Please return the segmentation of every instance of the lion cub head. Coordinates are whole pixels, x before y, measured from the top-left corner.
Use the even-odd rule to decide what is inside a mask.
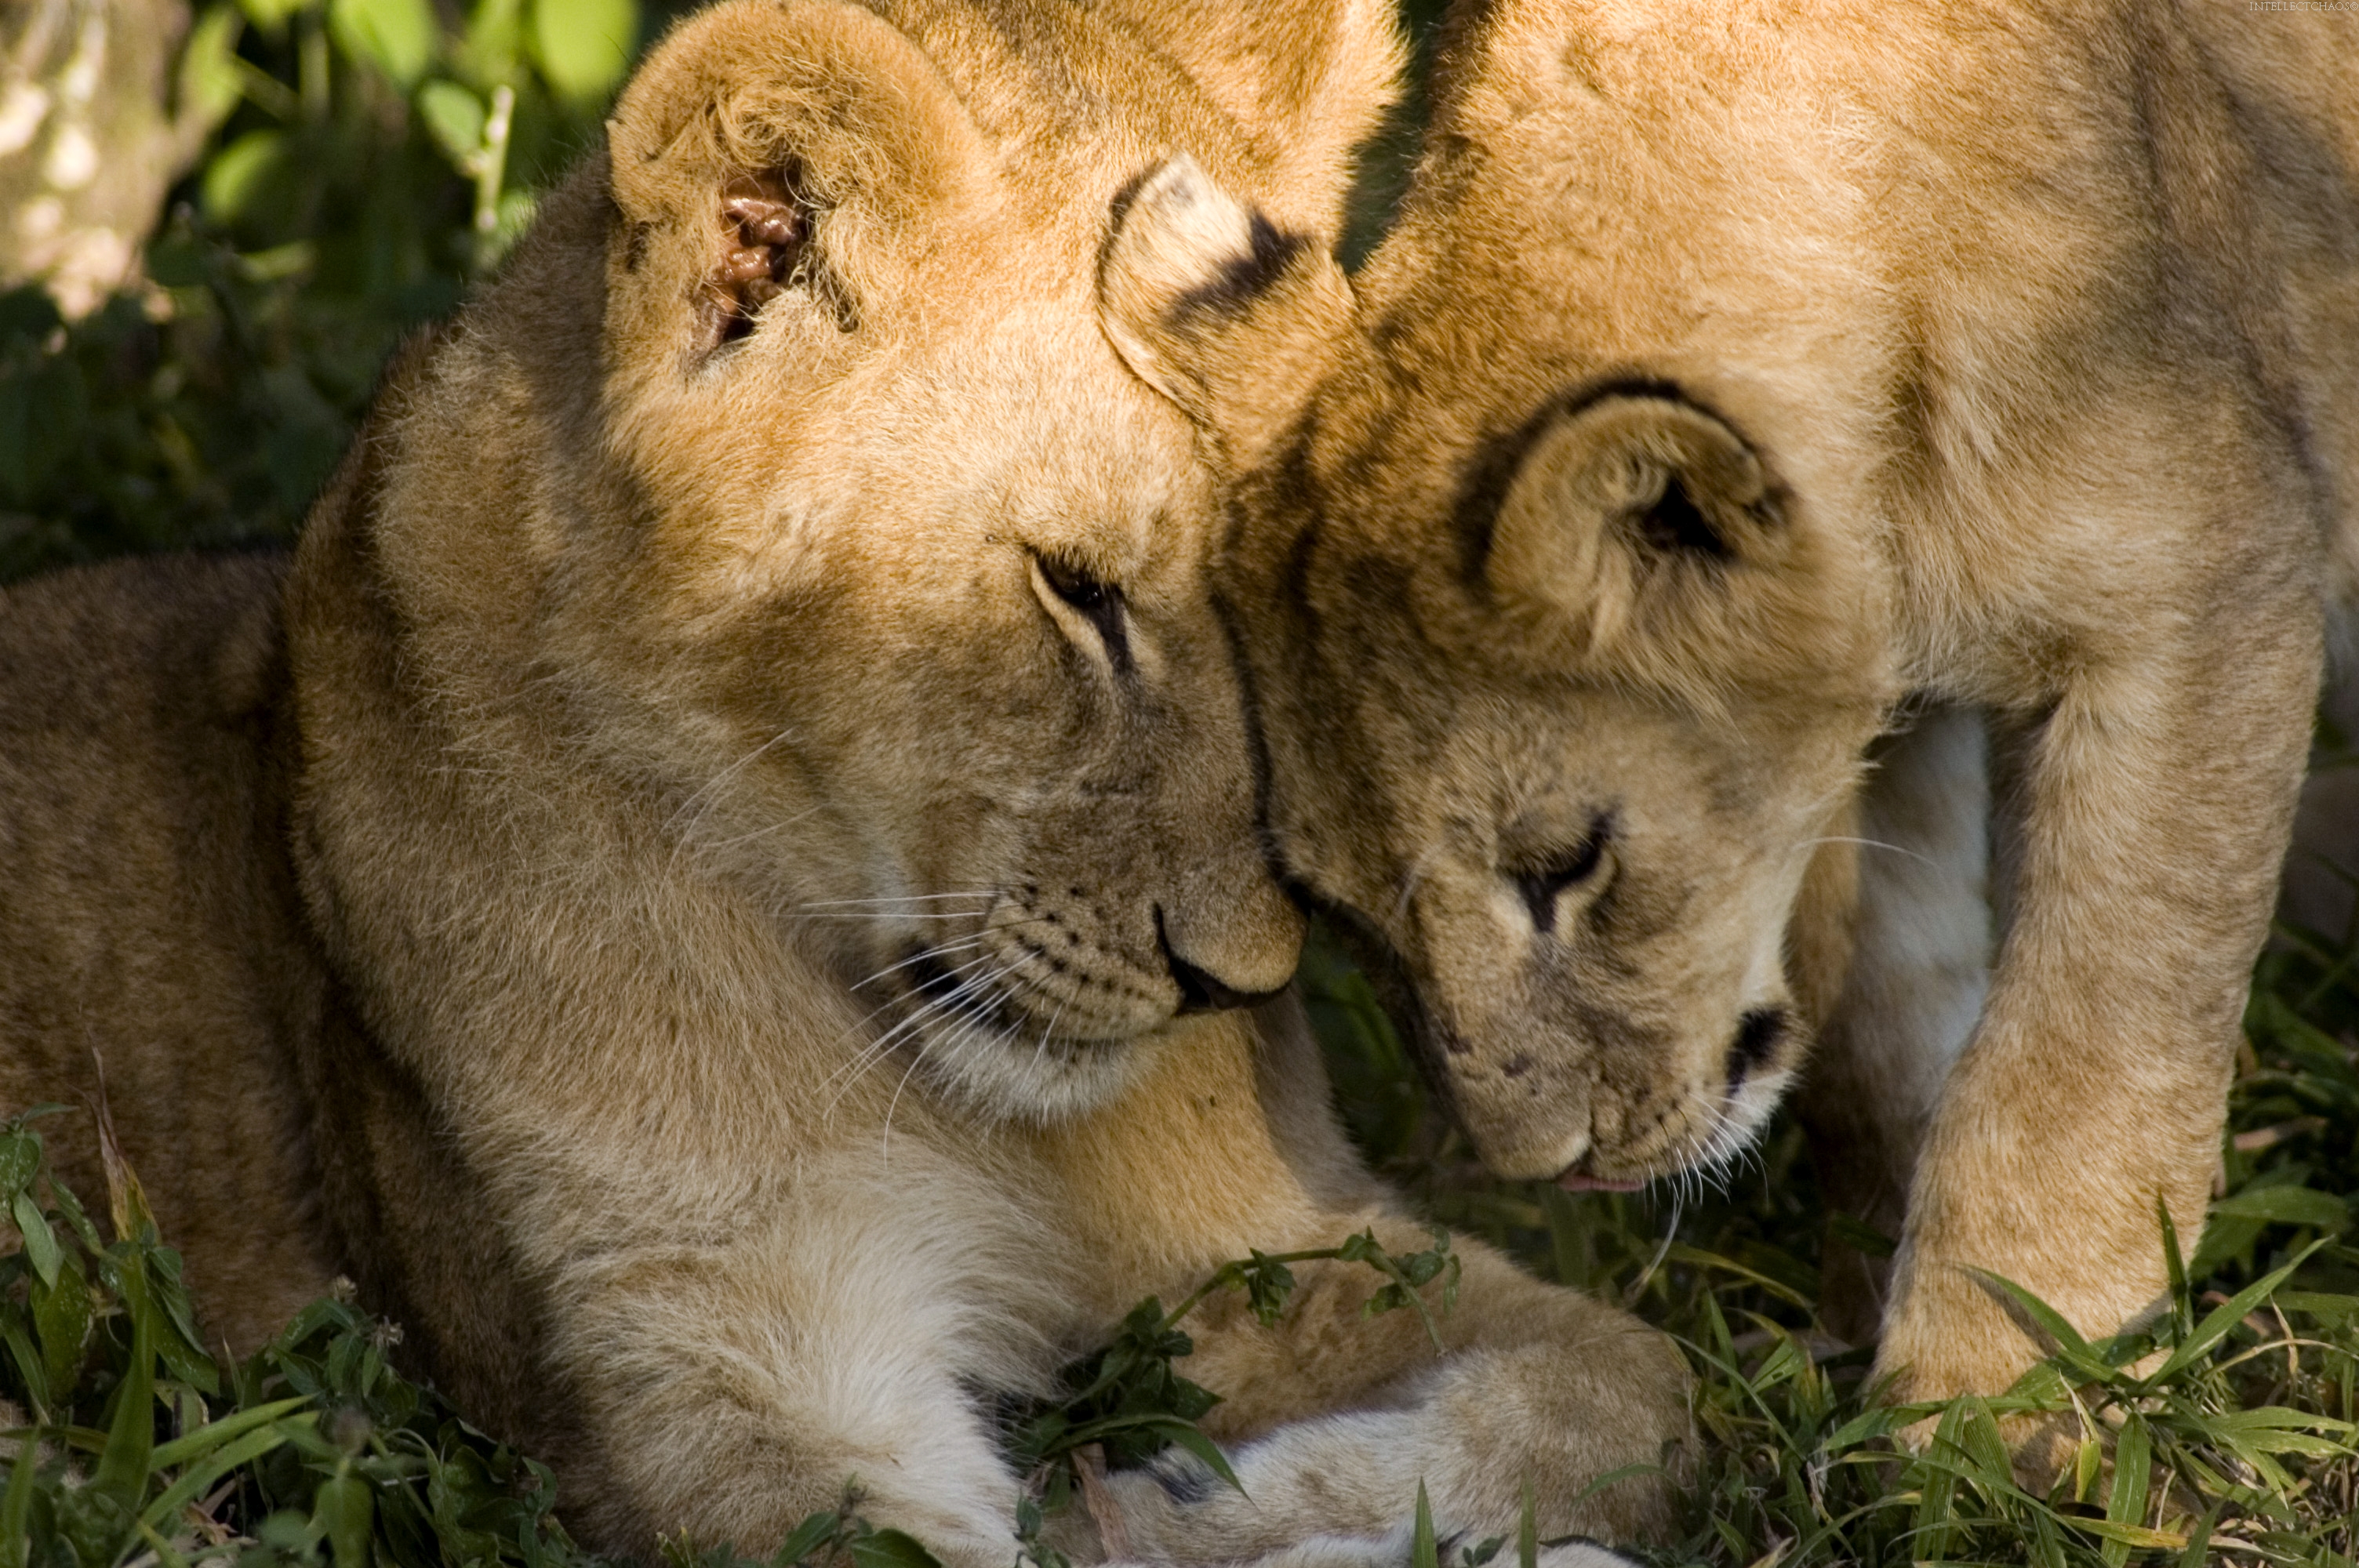
[[[1390,34],[1373,22],[1324,41],[1360,53],[1295,73],[1293,113],[1341,122],[1272,154],[1175,60],[1138,42],[1156,29],[1059,10],[1017,39],[980,6],[913,5],[878,13],[830,0],[734,0],[677,28],[625,92],[604,152],[552,199],[516,258],[397,396],[386,439],[399,449],[376,549],[411,610],[416,657],[522,670],[514,700],[561,724],[570,765],[624,782],[647,809],[661,867],[729,882],[875,1009],[875,1038],[954,1096],[997,1115],[1049,1116],[1102,1103],[1129,1080],[1138,1041],[1183,1013],[1237,1004],[1283,987],[1294,964],[1299,921],[1263,863],[1238,676],[1207,588],[1215,509],[1191,422],[1123,364],[1101,326],[1093,279],[1114,199],[1170,145],[1192,145],[1316,222],[1332,223],[1344,147],[1385,102]],[[443,648],[438,639],[490,644],[491,660]]]
[[[1269,228],[1193,170],[1175,166],[1127,213],[1108,271],[1125,351],[1223,440],[1237,482],[1224,592],[1248,650],[1270,754],[1269,821],[1279,854],[1305,891],[1357,935],[1415,1025],[1421,1054],[1487,1163],[1505,1176],[1614,1184],[1731,1157],[1766,1117],[1807,1046],[1809,1025],[1789,971],[1788,921],[1821,844],[1835,836],[1866,744],[1892,699],[1875,578],[1825,529],[1739,421],[1663,380],[1580,368],[1553,353],[1535,289],[1482,242],[1488,228],[1418,212],[1372,264],[1363,298],[1317,248],[1272,246]]]

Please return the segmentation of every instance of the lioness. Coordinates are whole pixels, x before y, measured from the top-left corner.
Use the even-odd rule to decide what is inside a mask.
[[[2248,969],[2267,917],[2319,678],[2321,602],[2359,492],[2359,57],[2347,18],[2129,4],[1662,5],[1625,0],[1504,0],[1460,6],[1449,26],[1429,141],[1404,220],[1353,289],[1317,247],[1259,237],[1245,209],[1184,169],[1133,211],[1110,274],[1126,352],[1219,435],[1242,476],[1229,595],[1269,733],[1269,811],[1281,854],[1309,892],[1341,908],[1406,979],[1427,1052],[1487,1161],[1503,1174],[1605,1186],[1727,1161],[1760,1126],[1826,1015],[1817,1113],[1843,1202],[1903,1231],[1878,1358],[1908,1397],[2004,1390],[2039,1348],[1978,1269],[2028,1286],[2093,1334],[2145,1313],[2164,1284],[2158,1201],[2190,1238],[2203,1214]],[[1857,952],[1843,979],[1842,911],[1857,899]],[[1156,300],[1192,277],[1205,302],[1159,310]]]
[[[592,1545],[641,1552],[669,1531],[762,1552],[856,1476],[869,1519],[914,1532],[954,1568],[1007,1568],[1020,1481],[997,1445],[998,1400],[1054,1391],[1056,1370],[1150,1292],[1174,1302],[1229,1257],[1422,1235],[1341,1141],[1298,1016],[1266,999],[1291,973],[1299,919],[1260,860],[1238,679],[1206,590],[1212,492],[1189,420],[1125,369],[1103,333],[1093,285],[1115,198],[1170,147],[1185,146],[1301,233],[1334,232],[1348,152],[1385,103],[1398,50],[1375,0],[1304,0],[1243,17],[1213,5],[733,0],[676,29],[625,92],[601,151],[555,193],[501,277],[400,364],[293,557],[136,563],[29,584],[0,598],[0,1090],[13,1105],[88,1090],[103,1054],[115,1119],[216,1335],[244,1349],[344,1271],[465,1409],[557,1462],[567,1517]],[[1364,1269],[1314,1268],[1275,1330],[1223,1300],[1189,1324],[1249,1500],[1188,1464],[1114,1477],[1106,1548],[1163,1562],[1378,1562],[1401,1556],[1420,1478],[1445,1531],[1511,1530],[1528,1476],[1547,1530],[1624,1536],[1662,1517],[1660,1479],[1586,1491],[1600,1472],[1658,1461],[1686,1429],[1684,1368],[1636,1321],[1473,1249],[1438,1354],[1408,1312],[1364,1322]],[[95,1184],[88,1127],[65,1130],[69,1178]]]

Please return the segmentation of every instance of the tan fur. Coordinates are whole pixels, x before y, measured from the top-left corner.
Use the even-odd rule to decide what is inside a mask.
[[[733,0],[676,30],[625,91],[603,150],[556,191],[500,278],[398,364],[293,558],[125,565],[11,589],[0,600],[0,1083],[12,1104],[87,1091],[103,1051],[123,1139],[190,1267],[208,1330],[245,1349],[340,1270],[409,1331],[405,1352],[475,1417],[557,1463],[568,1519],[593,1544],[641,1552],[674,1531],[759,1552],[857,1476],[870,1519],[915,1531],[953,1568],[1006,1568],[1018,1482],[996,1447],[992,1400],[1036,1393],[1144,1294],[1172,1301],[1245,1250],[1329,1246],[1367,1225],[1401,1247],[1424,1238],[1348,1151],[1293,1004],[1181,1017],[1278,990],[1292,970],[1299,921],[1261,862],[1239,678],[1206,589],[1216,513],[1190,422],[1115,355],[1093,289],[1111,215],[1137,174],[1180,147],[1321,251],[1337,228],[1345,156],[1382,107],[1398,53],[1386,10],[1362,0],[1235,13],[1220,7]],[[1366,1271],[1305,1268],[1302,1298],[1275,1331],[1216,1303],[1189,1371],[1233,1398],[1215,1413],[1251,1498],[1180,1460],[1112,1481],[1142,1561],[1397,1562],[1420,1478],[1446,1532],[1501,1533],[1532,1479],[1546,1530],[1624,1537],[1660,1524],[1669,1493],[1658,1479],[1582,1493],[1605,1470],[1678,1457],[1687,1379],[1669,1345],[1618,1311],[1528,1279],[1478,1245],[1438,1355],[1407,1313],[1365,1321]],[[52,1122],[69,1178],[94,1191],[87,1120]]]
[[[2191,1235],[2205,1204],[2246,974],[2268,912],[2318,681],[2321,608],[2359,477],[2359,59],[2344,18],[2115,1],[1898,7],[1802,0],[1677,8],[1629,0],[1511,0],[1460,8],[1448,30],[1429,146],[1404,220],[1353,291],[1308,254],[1253,302],[1129,319],[1116,340],[1218,434],[1241,477],[1230,589],[1270,737],[1272,826],[1293,872],[1406,972],[1432,1060],[1487,1160],[1508,1175],[1635,1179],[1727,1158],[1766,1115],[1837,977],[1825,897],[1857,883],[1856,961],[1829,1028],[1818,1119],[1839,1189],[1905,1232],[1878,1362],[1908,1395],[2003,1390],[2037,1348],[1972,1269],[2006,1273],[2097,1333],[2146,1312],[2163,1282],[2157,1201]],[[1218,229],[1134,212],[1123,243],[1178,273],[1169,235]],[[1922,855],[1919,870],[1809,871],[1854,853]]]

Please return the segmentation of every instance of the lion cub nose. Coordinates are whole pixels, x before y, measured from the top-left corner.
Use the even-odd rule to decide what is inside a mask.
[[[1277,995],[1278,991],[1244,991],[1232,988],[1206,971],[1169,952],[1167,946],[1169,968],[1181,997],[1177,1013],[1186,1015],[1257,1005]]]
[[[1154,925],[1158,946],[1180,994],[1179,1015],[1188,1015],[1256,1005],[1277,995],[1282,987],[1268,990],[1245,990],[1228,984],[1207,970],[1181,957],[1173,946],[1166,927],[1163,909],[1158,903],[1154,910]]]

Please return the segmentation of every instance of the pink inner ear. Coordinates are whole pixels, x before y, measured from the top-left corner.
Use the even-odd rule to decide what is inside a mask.
[[[754,314],[786,287],[809,232],[808,212],[793,193],[791,168],[781,168],[733,178],[723,189],[722,218],[725,249],[709,281],[719,308],[718,337],[723,343],[751,332]]]

